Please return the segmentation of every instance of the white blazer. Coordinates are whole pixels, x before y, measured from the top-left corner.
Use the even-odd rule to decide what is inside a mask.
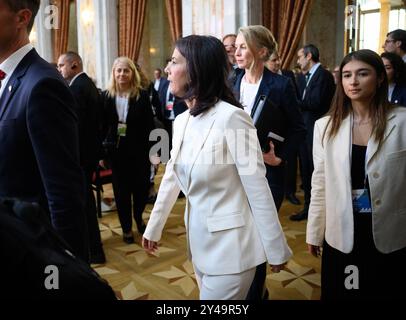
[[[173,147],[153,210],[144,235],[146,239],[156,241],[160,240],[165,223],[181,189],[186,196],[185,225],[187,230],[188,250],[189,257],[199,270],[206,274],[216,275],[240,273],[267,261],[271,264],[281,264],[287,261],[292,253],[288,246],[282,230],[272,196],[265,175],[264,163],[255,128],[249,115],[242,110],[225,102],[220,101],[206,113],[200,116],[193,129],[201,133],[196,142],[197,150],[185,177],[184,170],[178,170],[176,165],[186,126],[190,116],[189,112],[185,112],[177,117],[174,123]],[[247,149],[250,153],[249,165],[237,154],[248,140],[251,141]],[[214,158],[218,161],[211,163],[207,161]],[[226,163],[217,160],[221,158],[227,159]],[[244,132],[249,132],[249,137],[245,136]],[[181,181],[188,181],[185,186]]]
[[[352,252],[354,241],[354,228],[351,186],[350,152],[351,146],[351,119],[349,115],[343,122],[335,138],[331,140],[324,139],[324,147],[321,140],[329,117],[324,117],[316,122],[314,132],[313,158],[314,162],[314,170],[312,180],[312,192],[307,225],[307,243],[321,247],[324,237],[329,245],[345,253]],[[369,180],[372,210],[372,230],[376,248],[383,253],[388,253],[406,247],[406,107],[396,107],[389,113],[383,141],[380,147],[372,137],[368,142],[366,158],[366,170]]]

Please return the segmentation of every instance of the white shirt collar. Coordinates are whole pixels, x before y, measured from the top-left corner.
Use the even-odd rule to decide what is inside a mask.
[[[11,55],[4,61],[0,65],[0,69],[4,72],[6,73],[6,78],[11,76],[18,65],[28,53],[30,51],[34,48],[33,47],[31,43],[28,43],[28,44],[22,47]]]
[[[83,71],[79,73],[73,78],[72,79],[69,84],[70,87],[78,77],[84,73]]]
[[[17,67],[23,59],[33,48],[32,44],[28,42],[28,44],[22,47],[11,55],[4,61],[0,64],[0,70],[1,70],[6,73],[6,77],[2,81],[2,85],[0,89],[0,98],[2,95],[3,91],[4,91],[7,84],[13,73]]]
[[[312,67],[309,71],[310,73],[310,77],[312,77],[317,70],[321,64],[320,62],[318,63],[317,63],[314,65]]]

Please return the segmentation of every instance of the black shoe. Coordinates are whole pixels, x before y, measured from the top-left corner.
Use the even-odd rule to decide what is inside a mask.
[[[158,195],[152,195],[154,196],[150,196],[147,201],[148,204],[154,204],[156,200],[157,196]]]
[[[123,234],[123,241],[128,244],[130,244],[134,243],[134,237],[131,232],[131,235]]]
[[[137,222],[136,220],[137,228],[138,232],[142,235],[145,231],[146,227],[146,225],[142,219],[140,222]]]
[[[290,216],[289,219],[293,221],[301,221],[307,219],[308,215],[308,209],[303,209],[303,210],[296,214]]]
[[[106,263],[106,258],[103,249],[100,250],[102,251],[90,255],[90,263],[93,264],[102,264]]]
[[[290,194],[286,194],[286,199],[291,203],[294,205],[300,205],[300,201],[299,200],[294,193],[288,193]]]
[[[265,288],[265,292],[264,292],[262,300],[268,300],[269,298],[269,293],[268,289]]]

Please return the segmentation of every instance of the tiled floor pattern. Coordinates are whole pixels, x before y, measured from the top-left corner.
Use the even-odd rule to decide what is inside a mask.
[[[122,232],[115,210],[106,214],[100,219],[100,228],[107,260],[106,265],[94,265],[95,270],[107,280],[121,299],[129,300],[144,299],[180,300],[187,299],[198,299],[198,290],[192,266],[186,256],[185,228],[183,222],[184,199],[179,199],[176,204],[167,222],[160,245],[159,252],[155,255],[149,255],[140,247],[141,237],[135,230],[136,244],[127,245],[122,240]],[[307,253],[305,241],[305,233],[306,221],[296,222],[289,221],[289,215],[300,210],[302,206],[295,206],[285,201],[280,211],[280,219],[289,244],[295,254],[285,269],[278,274],[272,274],[268,267],[267,284],[270,299],[287,300],[304,300],[319,299],[320,293],[320,261]],[[143,219],[148,220],[153,205],[148,205]],[[112,196],[111,186],[106,187],[104,197]],[[161,169],[155,181],[160,181],[162,174]],[[303,200],[303,193],[298,193],[299,199]]]

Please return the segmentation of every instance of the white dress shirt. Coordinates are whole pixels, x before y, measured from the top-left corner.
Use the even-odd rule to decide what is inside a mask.
[[[254,84],[246,82],[245,77],[241,80],[240,91],[240,102],[244,107],[244,111],[246,111],[250,116],[251,114],[253,106],[254,108],[255,99],[262,81],[262,75],[260,79],[257,83]]]
[[[6,77],[2,81],[2,85],[0,89],[0,99],[7,86],[9,91],[11,89],[10,88],[7,84],[13,73],[17,67],[18,65],[28,53],[30,51],[34,48],[33,47],[31,43],[28,43],[28,44],[22,47],[11,55],[4,61],[0,64],[0,70],[1,70],[6,73]]]
[[[317,63],[308,71],[310,75],[308,79],[306,79],[306,86],[303,93],[302,97],[302,101],[303,100],[306,94],[306,91],[307,87],[315,73],[319,67],[320,67],[321,63]]]
[[[160,77],[160,79],[156,79],[154,85],[154,89],[158,92],[159,87],[161,79]]]
[[[120,124],[121,123],[126,123],[127,116],[129,107],[129,98],[127,97],[121,97],[117,95],[115,101],[116,99],[116,109]]]
[[[391,84],[389,84],[388,87],[388,101],[390,102],[392,99],[393,92],[395,88],[395,85],[397,84],[393,83]]]

